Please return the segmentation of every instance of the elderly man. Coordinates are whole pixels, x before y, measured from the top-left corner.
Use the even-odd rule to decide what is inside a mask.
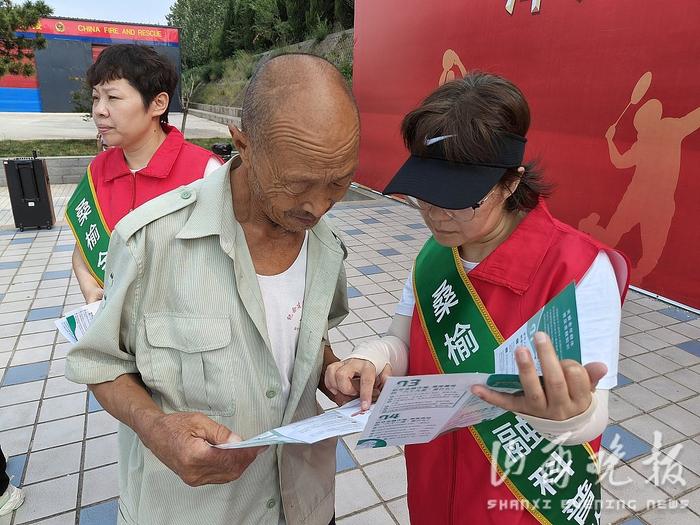
[[[251,437],[274,427],[318,414],[316,392],[324,367],[334,359],[326,338],[328,331],[347,315],[346,281],[343,266],[345,248],[320,218],[346,193],[357,164],[359,133],[358,111],[340,73],[324,59],[305,55],[285,55],[269,60],[255,73],[245,97],[241,130],[230,128],[239,156],[204,179],[150,201],[122,220],[112,234],[105,278],[105,299],[92,327],[69,354],[66,377],[89,386],[101,405],[119,420],[120,523],[136,525],[327,524],[333,520],[335,445],[333,439],[314,446],[295,445],[221,451],[209,445]]]

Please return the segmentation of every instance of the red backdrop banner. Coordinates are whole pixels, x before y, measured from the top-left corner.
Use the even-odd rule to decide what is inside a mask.
[[[498,1],[486,0],[427,2],[420,0],[357,0],[355,10],[354,90],[361,112],[362,133],[360,165],[356,181],[380,191],[407,156],[399,135],[401,117],[444,81],[460,77],[465,70],[478,69],[502,75],[519,85],[531,105],[532,119],[525,159],[538,159],[546,176],[556,187],[549,206],[557,217],[625,252],[633,262],[633,284],[700,309],[700,235],[698,225],[700,182],[700,44],[696,0],[682,0],[657,4],[625,0],[598,2],[587,0]],[[539,5],[539,12],[531,13],[532,5]],[[512,15],[505,8],[512,3]]]

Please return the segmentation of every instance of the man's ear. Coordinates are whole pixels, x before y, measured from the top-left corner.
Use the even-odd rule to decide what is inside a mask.
[[[169,105],[169,96],[166,92],[162,92],[157,94],[153,100],[150,105],[150,109],[152,116],[156,116],[159,117],[164,114],[167,110]]]
[[[229,131],[231,135],[233,145],[235,150],[237,150],[242,160],[248,164],[250,163],[250,141],[247,135],[236,126],[232,124],[228,124]]]

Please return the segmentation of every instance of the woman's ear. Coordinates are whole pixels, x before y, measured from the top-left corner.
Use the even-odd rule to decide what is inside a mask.
[[[151,111],[153,116],[159,117],[164,114],[167,110],[169,106],[169,95],[165,92],[161,92],[155,96],[150,106]]]
[[[510,195],[513,195],[521,181],[526,171],[525,167],[521,166],[517,169],[518,177],[513,180],[508,184],[507,189]]]

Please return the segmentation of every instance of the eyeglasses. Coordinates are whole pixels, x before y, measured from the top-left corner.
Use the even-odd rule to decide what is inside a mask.
[[[452,210],[438,207],[410,196],[406,196],[406,201],[409,206],[422,212],[426,213],[428,217],[433,218],[430,216],[432,209],[436,209],[448,216],[451,219],[460,222],[469,222],[475,217],[477,209],[481,207],[489,198],[493,193],[496,188],[494,186],[485,197],[470,207],[462,209]]]

